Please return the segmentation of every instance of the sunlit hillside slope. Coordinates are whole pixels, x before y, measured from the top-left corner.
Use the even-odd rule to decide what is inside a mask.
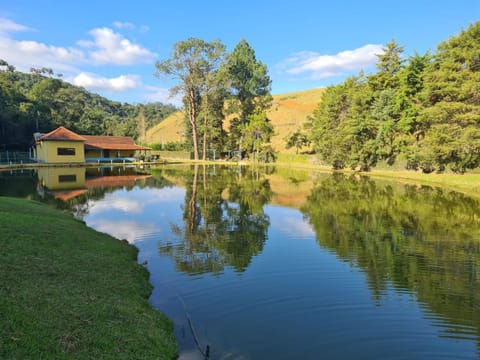
[[[273,104],[267,115],[271,120],[275,130],[275,135],[272,140],[272,144],[275,150],[279,152],[294,152],[294,149],[286,150],[284,138],[289,134],[302,126],[320,101],[323,89],[315,89],[299,92],[283,94],[273,96]],[[153,144],[184,141],[184,112],[177,112],[168,117],[159,124],[147,131],[146,140],[147,144]],[[225,128],[228,130],[228,123]]]

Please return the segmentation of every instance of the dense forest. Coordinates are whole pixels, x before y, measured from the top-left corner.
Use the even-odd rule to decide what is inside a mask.
[[[421,170],[426,173],[449,170],[460,173],[480,166],[480,21],[439,45],[435,53],[415,54],[407,59],[403,59],[403,48],[393,40],[384,47],[384,52],[378,56],[377,71],[369,76],[362,73],[347,79],[342,83],[327,88],[317,108],[306,124],[315,150],[323,160],[338,169],[349,167],[355,169],[368,170],[383,161],[390,165],[401,160],[408,169]]]
[[[172,105],[167,105],[160,103],[138,104],[134,105],[112,101],[61,80],[61,76],[54,74],[52,70],[46,68],[38,69],[32,68],[30,73],[17,72],[13,66],[0,59],[0,150],[24,150],[28,147],[32,140],[34,132],[48,132],[61,125],[81,134],[131,136],[141,143],[146,129],[158,123],[177,109]]]

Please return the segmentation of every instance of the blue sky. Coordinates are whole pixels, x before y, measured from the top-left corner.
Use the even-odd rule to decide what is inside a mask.
[[[440,42],[446,40],[480,19],[480,0],[440,1],[436,0],[370,1],[259,0],[227,1],[156,0],[119,1],[15,0],[0,4],[0,58],[24,72],[31,68],[48,67],[63,75],[63,79],[113,100],[132,103],[156,101],[169,102],[168,91],[174,84],[171,80],[155,78],[155,62],[170,57],[174,43],[194,37],[209,41],[220,39],[230,52],[241,39],[245,39],[254,48],[257,59],[267,65],[272,82],[272,94],[278,94],[327,86],[341,82],[347,76],[363,70],[367,72],[375,70],[376,56],[386,43],[393,39],[405,48],[405,58],[417,51],[420,55],[429,50],[434,51]]]

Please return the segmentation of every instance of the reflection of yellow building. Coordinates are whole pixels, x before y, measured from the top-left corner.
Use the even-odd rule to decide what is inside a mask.
[[[37,173],[38,177],[38,181],[41,186],[50,190],[63,190],[84,189],[86,185],[85,169],[81,167],[57,167],[53,168],[39,168]]]
[[[85,170],[83,167],[56,167],[54,168],[39,168],[37,171],[37,175],[38,179],[37,188],[38,193],[43,197],[46,191],[56,198],[65,201],[85,193],[87,192]]]
[[[131,137],[117,136],[101,136],[79,135],[63,127],[60,127],[46,134],[35,134],[35,157],[39,162],[50,163],[85,163],[86,160],[91,161],[112,161],[117,159],[128,161],[133,161],[137,153],[143,151],[151,150],[150,148],[136,145]]]

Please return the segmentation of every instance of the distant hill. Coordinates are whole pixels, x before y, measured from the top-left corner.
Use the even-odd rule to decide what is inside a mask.
[[[295,152],[294,149],[285,150],[285,137],[299,128],[306,122],[307,118],[317,106],[321,99],[324,89],[315,89],[305,91],[285,94],[275,95],[272,107],[268,113],[269,120],[271,120],[275,130],[275,135],[272,139],[272,145],[275,150],[279,152]]]
[[[315,89],[298,92],[276,95],[273,96],[273,103],[271,108],[268,113],[269,120],[271,120],[275,130],[275,135],[272,139],[272,145],[277,152],[294,152],[294,149],[286,150],[284,138],[289,134],[302,126],[320,101],[324,89]],[[146,137],[146,144],[152,144],[174,142],[184,142],[184,114],[181,110],[171,115],[155,126],[147,130]],[[228,123],[226,128],[228,131]]]
[[[151,128],[147,129],[145,139],[145,144],[163,144],[171,142],[184,142],[184,132],[185,128],[184,119],[185,115],[183,111],[177,111],[167,117],[161,122]]]

